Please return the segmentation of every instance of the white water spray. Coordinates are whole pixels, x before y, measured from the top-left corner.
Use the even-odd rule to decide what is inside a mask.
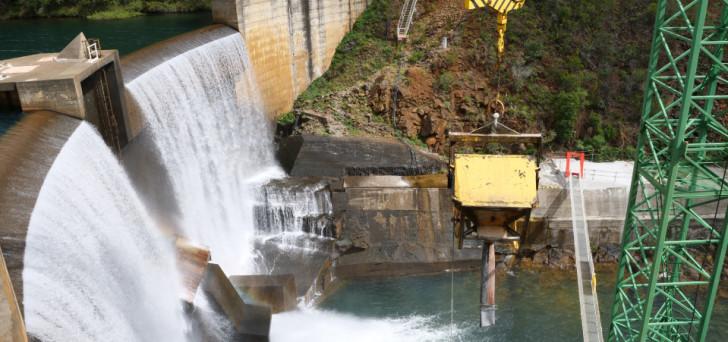
[[[451,336],[448,330],[434,323],[434,317],[415,316],[396,318],[365,318],[336,312],[313,309],[300,309],[302,310],[273,315],[270,342],[305,341],[327,341],[368,342],[372,341],[385,342],[423,342],[448,341]]]
[[[50,169],[41,189],[30,221],[26,243],[23,274],[25,319],[29,333],[45,342],[62,341],[184,341],[186,326],[183,317],[173,247],[151,223],[121,166],[95,130],[83,122],[65,144]]]
[[[318,240],[322,238],[331,238],[333,234],[333,224],[331,216],[333,212],[333,207],[331,201],[330,190],[325,182],[316,182],[296,180],[291,181],[283,180],[271,182],[258,191],[258,204],[255,209],[256,218],[257,236],[265,242],[272,242],[280,249],[286,251],[301,250],[314,252],[318,250]]]
[[[253,208],[255,203],[254,189],[271,178],[284,175],[274,160],[272,129],[262,110],[262,105],[253,78],[246,48],[240,34],[231,30],[231,35],[217,39],[181,54],[157,66],[125,85],[143,112],[171,179],[173,190],[181,212],[180,222],[183,233],[193,241],[210,248],[212,260],[220,264],[227,274],[245,274],[254,270],[253,260],[254,218]]]

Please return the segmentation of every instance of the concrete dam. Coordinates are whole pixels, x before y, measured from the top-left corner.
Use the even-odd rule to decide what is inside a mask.
[[[256,271],[252,247],[256,234],[255,223],[256,190],[263,184],[286,174],[276,165],[270,117],[290,108],[296,96],[328,67],[339,41],[366,7],[366,1],[216,1],[213,13],[217,24],[151,46],[119,61],[112,52],[101,52],[110,75],[116,78],[105,85],[113,104],[108,112],[95,102],[103,98],[85,86],[96,74],[98,62],[86,68],[85,57],[63,55],[83,47],[85,37],[81,36],[57,57],[53,55],[9,61],[7,67],[34,70],[39,59],[45,74],[38,70],[40,81],[4,78],[2,104],[22,109],[26,114],[0,137],[3,221],[0,231],[4,259],[2,340],[25,340],[25,334],[41,341],[148,340],[180,340],[200,338],[197,331],[190,332],[177,296],[184,286],[175,266],[174,236],[183,236],[212,251],[212,260],[228,274],[251,274]],[[79,69],[63,86],[53,78],[67,66]],[[113,115],[117,129],[105,131],[103,115]],[[267,336],[269,323],[261,323],[261,335]],[[234,334],[255,335],[238,327]],[[233,22],[221,15],[239,14]],[[148,316],[140,315],[140,307],[149,308]],[[49,96],[57,96],[62,102],[48,102]]]
[[[542,315],[568,299],[565,311],[574,311],[577,295],[561,296],[566,277],[546,280],[538,272],[581,270],[574,212],[578,209],[592,270],[580,279],[596,298],[597,287],[594,263],[617,264],[629,201],[634,162],[586,162],[579,174],[579,204],[573,201],[568,158],[553,154],[534,164],[533,201],[526,218],[509,221],[518,242],[502,238],[497,245],[458,236],[455,228],[467,213],[455,200],[455,161],[393,138],[316,135],[277,136],[275,118],[293,110],[297,98],[329,69],[341,42],[371,5],[369,0],[211,0],[211,25],[166,39],[123,56],[81,33],[62,50],[0,61],[0,117],[6,108],[15,115],[0,134],[0,341],[398,341],[498,340],[520,335],[518,322],[532,319],[560,334],[556,316]],[[540,313],[541,319],[528,317],[520,308],[503,310],[508,332],[481,330],[488,277],[497,275],[504,292]],[[723,223],[728,204],[718,201],[714,208],[697,208],[695,214]],[[376,305],[399,311],[399,297],[415,301],[414,310],[395,317],[377,311]],[[330,298],[365,311],[361,316],[337,311]],[[529,285],[515,282],[514,267],[523,267]],[[362,297],[352,299],[341,291],[351,282]],[[535,287],[548,287],[560,295],[537,297]],[[395,298],[366,297],[394,287]],[[481,234],[479,225],[463,225],[463,234]],[[481,301],[457,296],[480,291]],[[411,7],[410,22],[415,15],[416,1],[403,1]],[[488,213],[492,228],[502,218]],[[426,304],[438,305],[435,315],[424,309]],[[473,315],[481,317],[481,326],[468,322]],[[538,150],[522,144],[511,150]],[[415,282],[406,276],[432,277]],[[488,135],[472,131],[473,140]]]

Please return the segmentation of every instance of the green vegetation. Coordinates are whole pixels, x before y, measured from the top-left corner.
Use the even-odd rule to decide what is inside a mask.
[[[418,14],[406,42],[398,44],[393,36],[402,1],[374,0],[339,46],[330,69],[298,98],[295,107],[325,112],[335,109],[347,114],[341,123],[375,135],[398,136],[420,142],[445,124],[448,130],[472,130],[483,124],[483,115],[489,111],[488,104],[498,88],[507,108],[500,121],[519,132],[543,132],[547,148],[554,152],[569,149],[585,150],[597,161],[633,157],[640,117],[644,83],[656,7],[653,0],[564,1],[560,0],[530,1],[524,8],[509,15],[505,58],[500,70],[496,71],[495,39],[496,33],[495,16],[490,11],[463,11],[461,1],[435,0],[418,3]],[[399,90],[396,127],[391,127],[391,109],[387,100],[381,100],[396,79]],[[441,50],[440,43],[443,37],[448,37],[449,47]],[[422,85],[432,83],[432,90]],[[361,89],[374,89],[368,93]]]
[[[455,81],[455,76],[453,73],[449,72],[445,72],[441,74],[440,75],[436,85],[439,90],[445,93],[449,93],[452,88],[453,84]]]
[[[189,12],[210,9],[210,0],[77,0],[0,0],[0,19],[36,17],[86,17],[90,19],[122,19],[152,13]]]
[[[120,7],[115,7],[110,9],[109,9],[94,13],[94,14],[87,16],[88,19],[97,20],[108,20],[129,18],[144,15],[143,13],[132,9]]]
[[[289,125],[294,123],[296,119],[296,117],[295,112],[291,111],[286,113],[285,113],[278,116],[276,120],[279,125]]]

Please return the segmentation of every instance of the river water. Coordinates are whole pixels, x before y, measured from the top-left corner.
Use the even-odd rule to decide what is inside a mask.
[[[200,13],[178,14],[143,16],[119,20],[91,20],[80,18],[29,19],[0,21],[0,60],[31,54],[43,52],[58,52],[80,32],[84,32],[87,37],[101,39],[102,47],[106,49],[118,49],[122,56],[156,42],[212,24],[211,14],[207,12]]]
[[[415,318],[428,319],[427,335],[419,340],[453,341],[581,341],[581,331],[576,280],[576,273],[546,270],[541,272],[519,271],[511,275],[498,273],[496,300],[498,306],[496,327],[479,328],[479,272],[455,273],[453,281],[454,326],[450,325],[451,278],[450,274],[382,279],[359,280],[347,283],[343,288],[331,295],[321,307],[323,310],[356,316],[366,320],[372,318],[398,320]],[[598,288],[601,314],[605,335],[608,331],[611,305],[614,296],[614,273],[601,274]],[[724,299],[718,302],[715,309],[708,341],[728,341],[728,300]],[[446,333],[430,339],[431,330],[438,330]]]

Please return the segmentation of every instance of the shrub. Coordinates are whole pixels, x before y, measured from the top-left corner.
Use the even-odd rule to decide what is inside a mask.
[[[575,133],[576,123],[580,112],[585,108],[587,93],[582,89],[578,89],[574,91],[566,91],[558,92],[553,98],[552,107],[555,114],[555,129],[557,136],[556,140],[560,143],[565,144],[573,143],[576,136]]]
[[[443,72],[439,77],[436,83],[436,87],[441,91],[446,92],[444,93],[449,93],[455,81],[455,76],[450,72]]]

